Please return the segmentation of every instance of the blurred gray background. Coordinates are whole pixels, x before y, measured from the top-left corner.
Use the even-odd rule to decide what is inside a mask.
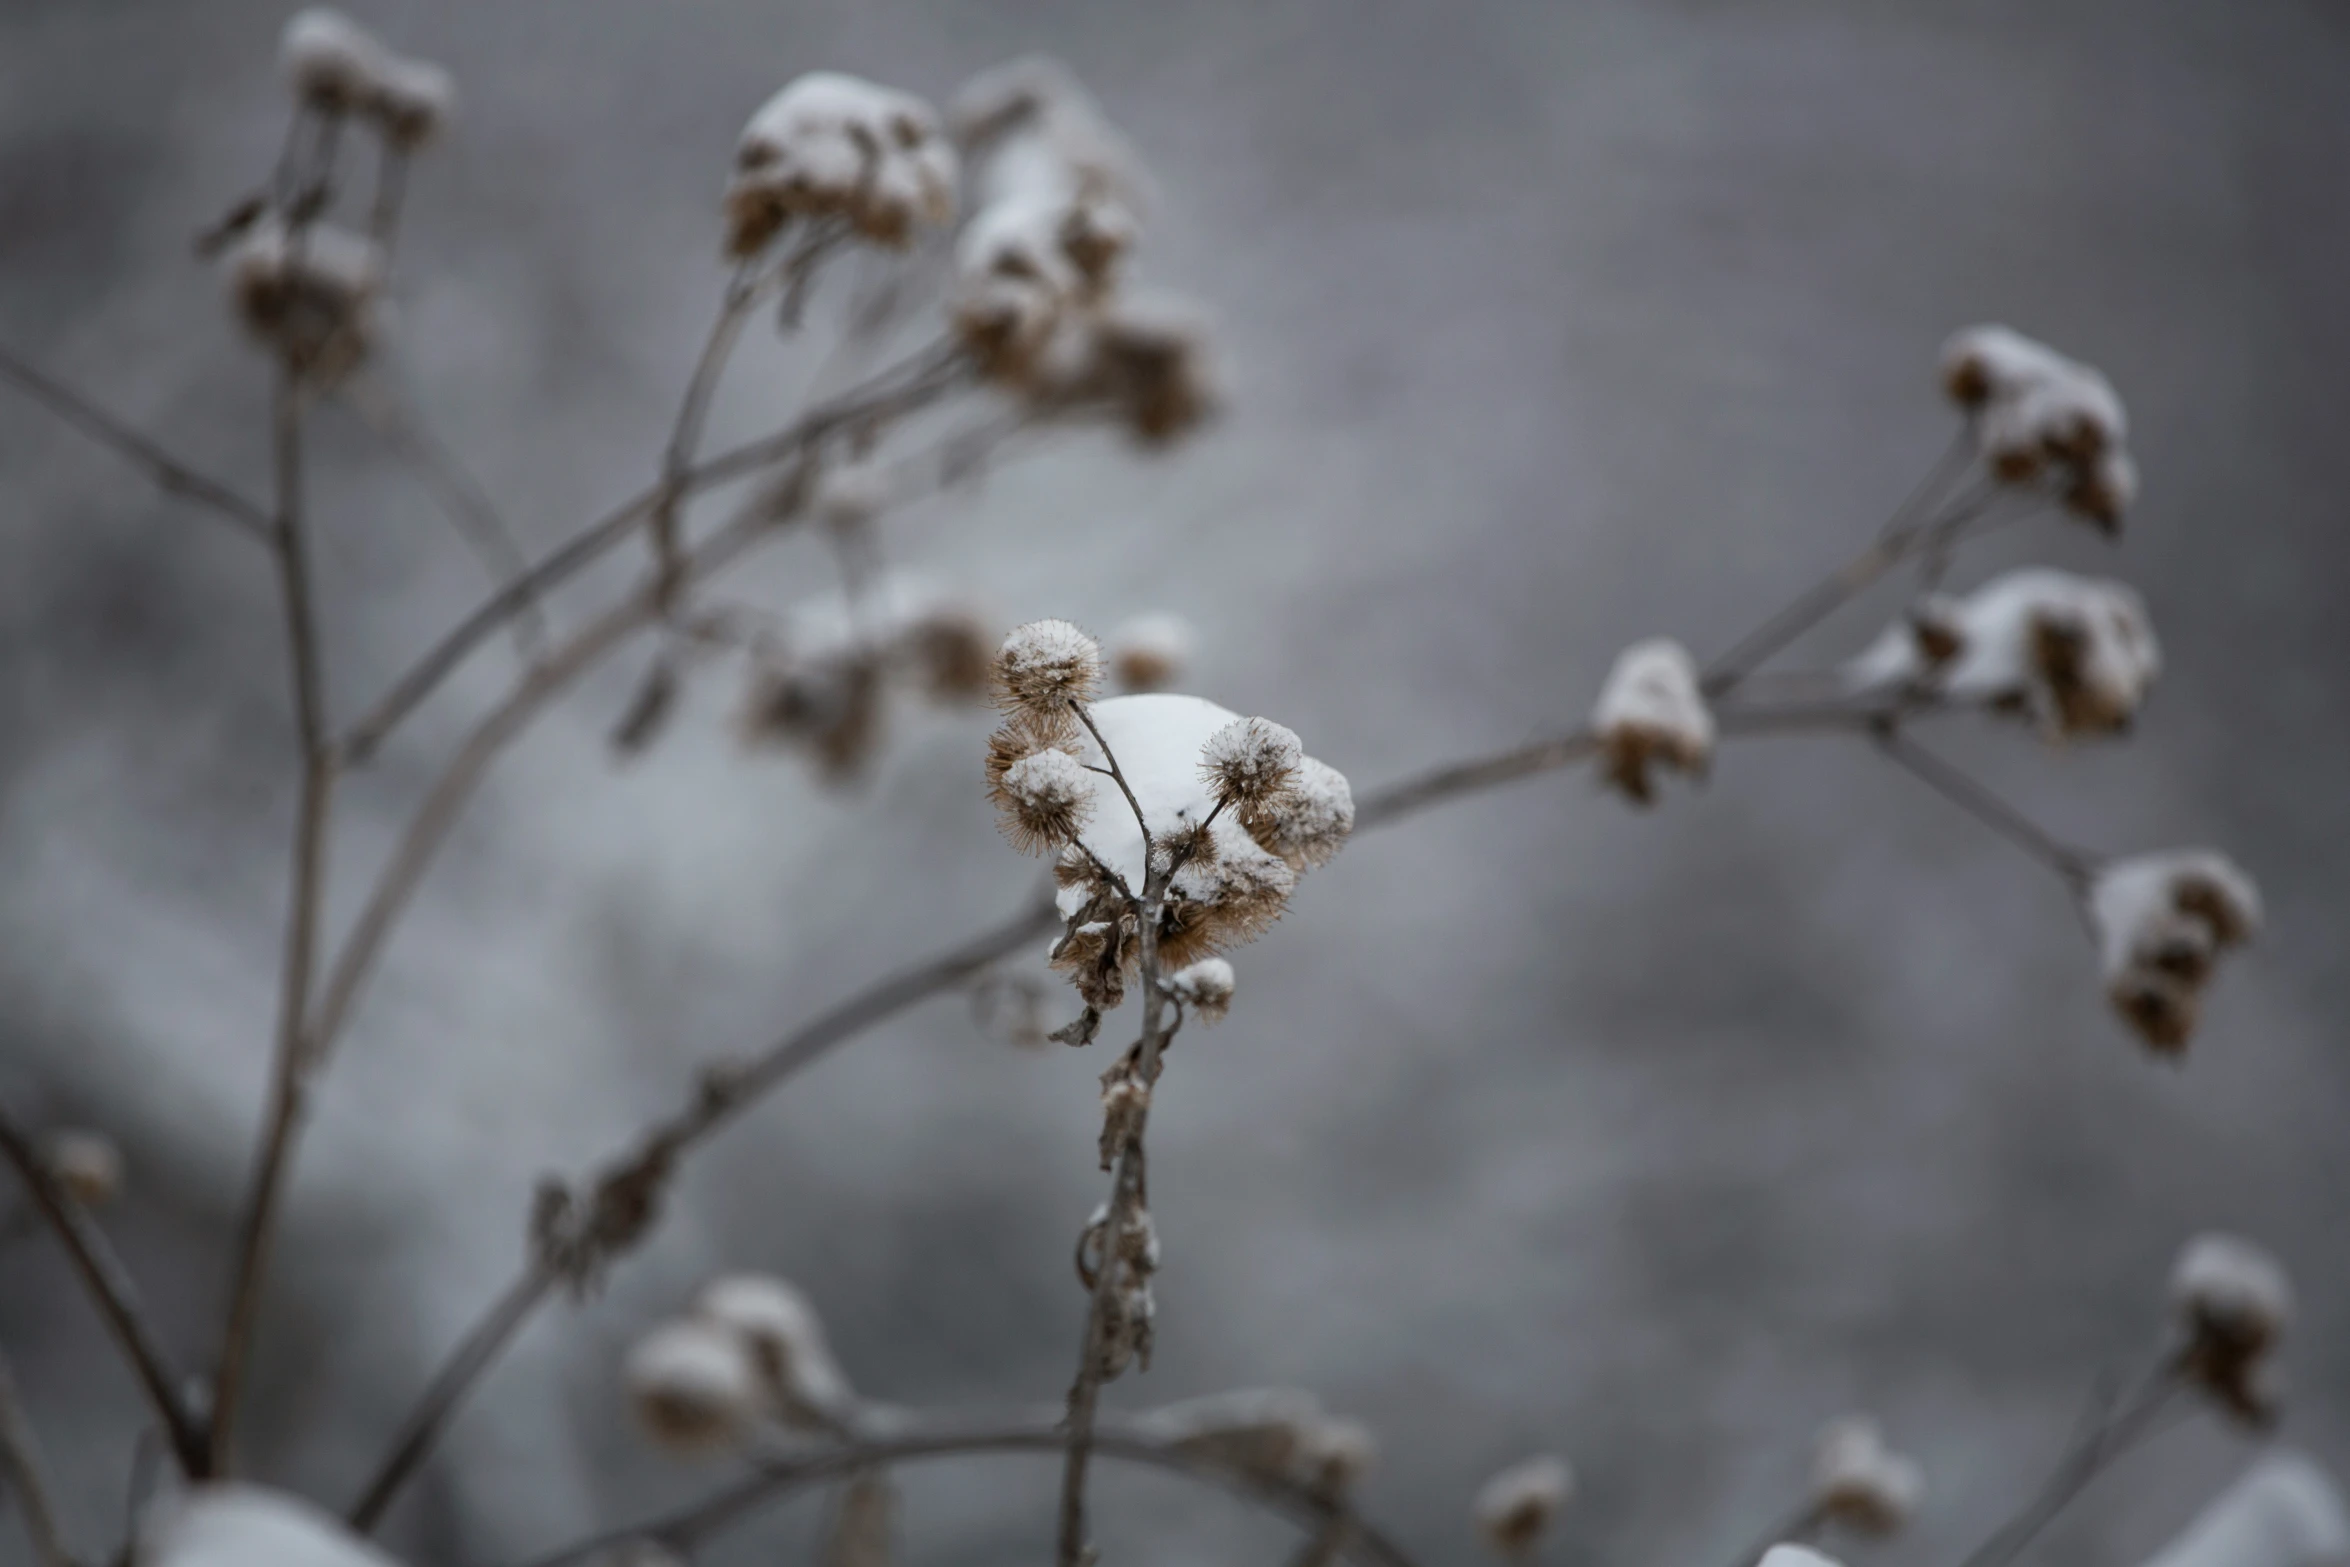
[[[2015,729],[1966,728],[1947,744],[2063,833],[2104,849],[2223,844],[2262,880],[2272,929],[2223,975],[2189,1060],[2158,1067],[2106,1015],[2078,923],[2050,877],[1848,740],[1741,742],[1705,787],[1642,817],[1570,775],[1479,797],[1356,843],[1239,962],[1234,1016],[1178,1049],[1152,1126],[1163,1349],[1122,1405],[1248,1382],[1303,1383],[1381,1435],[1369,1506],[1433,1559],[1467,1557],[1466,1498],[1486,1472],[1537,1447],[1568,1454],[1585,1481],[1553,1560],[1722,1563],[1795,1496],[1821,1418],[1871,1408],[1932,1476],[1915,1533],[1866,1559],[1951,1560],[2047,1468],[2097,1377],[2134,1365],[2158,1334],[2169,1257],[2198,1228],[2236,1227],[2279,1250],[2301,1286],[2288,1436],[2350,1468],[2350,1079],[2340,1043],[2349,673],[2339,621],[2350,382],[2350,18],[2330,4],[1518,4],[367,1],[363,22],[457,72],[462,123],[416,176],[397,289],[402,373],[537,546],[645,483],[719,285],[714,198],[742,118],[789,75],[836,65],[940,98],[971,71],[1035,48],[1069,59],[1147,156],[1160,186],[1143,272],[1213,304],[1235,367],[1230,419],[1163,462],[1084,437],[889,524],[892,558],[979,587],[1005,619],[1179,610],[1204,632],[1195,690],[1289,723],[1361,788],[1579,716],[1617,646],[1662,631],[1715,651],[1871,531],[1949,439],[1932,357],[1951,327],[2000,318],[2106,367],[2130,402],[2147,492],[2120,551],[2053,521],[2004,537],[1958,580],[2025,558],[2128,576],[2150,596],[2169,666],[2134,742],[2056,750]],[[911,714],[867,788],[843,795],[730,742],[726,682],[704,683],[661,750],[616,770],[600,745],[642,651],[587,685],[504,763],[422,896],[324,1089],[271,1299],[251,1452],[257,1473],[340,1502],[429,1366],[513,1264],[533,1176],[587,1166],[684,1089],[696,1058],[755,1045],[866,979],[1008,912],[1034,876],[997,838],[975,777],[984,718]],[[133,1191],[109,1220],[185,1360],[210,1341],[264,1067],[293,769],[266,563],[12,396],[1,401],[0,1090],[39,1121],[102,1124],[128,1148]],[[546,1317],[481,1394],[391,1534],[420,1560],[498,1563],[692,1493],[728,1472],[651,1454],[628,1427],[614,1372],[622,1346],[718,1267],[772,1268],[810,1289],[864,1389],[919,1404],[1037,1403],[1064,1389],[1083,1307],[1066,1255],[1093,1202],[1096,1051],[1020,1054],[943,1001],[891,1023],[792,1085],[693,1166],[661,1238],[591,1305]],[[264,487],[264,379],[188,240],[266,169],[282,124],[274,4],[10,3],[0,10],[0,337],[252,490]],[[330,413],[315,443],[335,698],[346,713],[479,593],[479,569],[377,442]],[[0,1322],[89,1549],[119,1529],[137,1401],[40,1238],[0,1253]],[[2129,1460],[2044,1542],[2042,1560],[2129,1563],[2241,1464],[2242,1444],[2202,1423]],[[1050,1539],[1051,1465],[1011,1458],[908,1474],[911,1558],[1033,1562]],[[1109,1561],[1276,1560],[1279,1532],[1217,1497],[1122,1475],[1105,1485]],[[337,859],[340,914],[429,768],[512,667],[494,650],[354,788]],[[772,424],[801,371],[768,345],[731,385],[721,436]],[[806,1555],[823,1510],[799,1502],[713,1559]],[[779,602],[833,581],[821,552],[795,544],[747,580]],[[1805,645],[1834,657],[1874,630],[1879,602]]]

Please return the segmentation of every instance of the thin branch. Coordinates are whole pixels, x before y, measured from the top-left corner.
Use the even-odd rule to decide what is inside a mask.
[[[462,1338],[397,1431],[388,1452],[347,1514],[352,1527],[362,1533],[371,1532],[403,1485],[424,1460],[474,1384],[531,1316],[555,1283],[554,1275],[534,1259],[495,1299],[486,1313]]]
[[[144,471],[166,493],[194,501],[251,538],[266,543],[271,537],[272,519],[264,509],[227,486],[171,456],[150,439],[7,350],[0,347],[0,376],[70,425]]]
[[[1104,756],[1107,774],[1116,784],[1129,805],[1141,835],[1144,861],[1147,865],[1153,845],[1150,827],[1144,812],[1110,748],[1095,724],[1086,703],[1080,701],[1069,704]]]
[[[2097,867],[2099,857],[2055,837],[1970,775],[1912,741],[1888,725],[1873,730],[1873,741],[1888,758],[2048,867],[2075,889],[2085,886]]]
[[[36,1561],[43,1567],[72,1567],[72,1556],[63,1541],[46,1465],[6,1357],[0,1354],[0,1460],[15,1491],[26,1535]]]
[[[340,747],[347,761],[360,763],[480,645],[526,607],[625,542],[659,505],[664,487],[656,484],[594,522],[493,594],[423,654],[349,731]],[[848,423],[908,415],[953,387],[961,372],[960,357],[951,347],[931,350],[885,372],[839,399],[808,412],[783,430],[726,451],[689,469],[682,482],[682,493],[689,495],[797,457]]]
[[[180,1380],[156,1339],[135,1286],[101,1230],[57,1180],[34,1140],[5,1103],[0,1101],[0,1151],[15,1168],[30,1196],[63,1246],[165,1428],[182,1470],[194,1476],[206,1469],[204,1433],[183,1400]]]
[[[688,1553],[800,1490],[869,1466],[988,1453],[1053,1453],[1065,1446],[1065,1436],[1047,1416],[1025,1420],[916,1430],[904,1434],[857,1439],[813,1453],[768,1461],[763,1473],[730,1486],[697,1504],[573,1543],[534,1560],[528,1567],[564,1567],[628,1542],[648,1540]],[[1215,1461],[1154,1435],[1135,1423],[1105,1421],[1094,1443],[1103,1457],[1159,1468],[1223,1488],[1312,1528],[1348,1513],[1341,1504],[1302,1484]],[[1368,1567],[1412,1567],[1411,1559],[1385,1533],[1353,1517],[1346,1544],[1348,1554]]]
[[[399,392],[376,389],[363,380],[344,389],[344,401],[411,467],[417,478],[498,583],[523,581],[530,571],[513,534],[485,489]],[[548,639],[546,620],[538,600],[526,596],[517,604],[514,614],[519,649],[527,658]]]
[[[1597,751],[1596,737],[1587,729],[1579,729],[1485,757],[1444,765],[1366,793],[1356,801],[1355,831],[1372,829],[1454,798],[1582,762]]]
[[[306,1106],[310,1056],[305,1027],[324,901],[335,775],[303,506],[301,386],[291,367],[280,367],[274,392],[273,441],[277,513],[273,552],[278,568],[301,770],[294,832],[278,1023],[269,1100],[240,1231],[214,1389],[209,1455],[217,1468],[233,1464],[235,1427],[282,1195]]]
[[[2006,1567],[2099,1473],[2151,1434],[2157,1417],[2184,1384],[2176,1358],[2166,1358],[2153,1366],[2137,1388],[2117,1405],[2110,1417],[2086,1433],[2066,1454],[2041,1488],[2021,1509],[1966,1558],[1961,1567]]]

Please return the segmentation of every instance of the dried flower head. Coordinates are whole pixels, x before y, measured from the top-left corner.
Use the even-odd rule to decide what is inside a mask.
[[[1073,841],[1097,806],[1092,776],[1074,756],[1060,749],[1040,749],[1007,767],[994,792],[1005,836],[1024,853],[1039,853]]]
[[[2116,530],[2136,488],[2136,474],[2126,451],[2126,411],[2104,375],[2004,326],[1976,326],[1955,334],[1943,348],[1942,379],[1952,398],[1974,415],[1982,458],[1997,477],[2011,483],[2029,483],[2054,470],[2060,496],[2073,511],[2109,533]]]
[[[1848,682],[1857,689],[1905,687],[1942,700],[1982,705],[2031,717],[2052,737],[2110,734],[2127,730],[2161,670],[2160,652],[2143,599],[2127,585],[2044,568],[2026,568],[2002,574],[1959,599],[1934,599],[1885,632],[1845,669]]]
[[[1498,1472],[1487,1481],[1472,1502],[1471,1514],[1477,1533],[1487,1546],[1506,1559],[1521,1559],[1533,1549],[1573,1493],[1573,1475],[1565,1461],[1553,1455],[1538,1455]]]
[[[811,755],[824,775],[836,781],[852,778],[871,758],[880,744],[885,710],[881,660],[870,651],[852,644],[805,657],[766,657],[753,663],[737,727],[746,746],[791,745]]]
[[[1183,676],[1191,658],[1196,636],[1188,622],[1173,614],[1156,613],[1137,616],[1121,624],[1109,637],[1107,646],[1111,669],[1122,692],[1157,692],[1171,687]]]
[[[968,703],[983,700],[990,690],[995,639],[986,616],[970,604],[942,598],[909,617],[899,637],[899,651],[913,669],[923,694],[941,702]]]
[[[105,1206],[120,1194],[124,1179],[124,1161],[117,1144],[103,1133],[81,1129],[61,1129],[48,1137],[43,1151],[50,1173],[74,1200],[89,1209]]]
[[[1082,277],[1060,243],[1066,208],[1048,199],[1013,196],[984,207],[967,223],[957,241],[950,318],[961,342],[985,373],[1000,381],[1022,384],[1033,379],[1041,358],[1082,288]]]
[[[1089,361],[1083,370],[1078,397],[1106,404],[1137,441],[1147,446],[1163,446],[1195,431],[1218,411],[1224,400],[1212,325],[1196,306],[1168,294],[1119,295],[1091,320]]]
[[[223,264],[232,310],[250,338],[281,357],[294,372],[327,384],[342,378],[368,356],[379,334],[378,301],[383,283],[382,253],[373,240],[329,224],[313,223],[294,229],[272,216],[253,224],[225,255]]]
[[[735,1446],[768,1407],[757,1361],[742,1336],[714,1322],[694,1317],[663,1323],[631,1347],[622,1371],[641,1423],[657,1442],[681,1452],[704,1452]]]
[[[1235,991],[1235,976],[1231,964],[1226,959],[1210,957],[1191,964],[1175,972],[1168,981],[1170,989],[1203,1024],[1218,1023],[1226,1016]]]
[[[734,171],[726,192],[729,253],[738,257],[757,255],[793,222],[838,218],[862,238],[886,247],[903,248],[919,226],[944,224],[953,217],[958,160],[933,111],[919,98],[843,73],[820,71],[798,77],[775,94],[751,117],[738,143]]]
[[[2212,1358],[2229,1362],[2251,1360],[2268,1354],[2291,1324],[2294,1304],[2290,1282],[2281,1264],[2267,1250],[2239,1236],[2208,1232],[2192,1239],[2181,1251],[2170,1277],[2171,1296],[2190,1344]]]
[[[724,1276],[709,1283],[695,1299],[692,1317],[732,1333],[746,1348],[761,1377],[767,1397],[785,1423],[810,1429],[827,1429],[837,1424],[856,1402],[849,1383],[832,1356],[820,1319],[808,1297],[783,1280],[761,1275]]]
[[[1219,806],[1243,809],[1269,801],[1288,785],[1304,755],[1297,735],[1286,727],[1258,716],[1232,722],[1210,736],[1202,748],[1200,766],[1212,797]]]
[[[1297,769],[1282,789],[1247,812],[1243,820],[1259,846],[1283,859],[1296,871],[1327,864],[1348,841],[1356,812],[1346,776],[1313,757],[1301,757]]]
[[[2180,850],[2129,857],[2101,866],[2087,890],[2088,912],[2109,997],[2116,1010],[2152,1050],[2165,1055],[2182,1052],[2198,1019],[2201,993],[2211,979],[2218,954],[2250,939],[2260,923],[2259,893],[2249,877],[2224,856],[2209,850]]]
[[[2144,1567],[2338,1567],[2350,1558],[2350,1509],[2327,1472],[2302,1452],[2273,1449],[2255,1460],[2238,1480],[2205,1507],[2177,1538],[2146,1562]]]
[[[1605,778],[1632,800],[1645,806],[1655,799],[1651,768],[1658,766],[1701,778],[1710,764],[1716,724],[1700,690],[1695,660],[1679,642],[1661,638],[1634,643],[1618,656],[1591,716]]]
[[[1887,1449],[1877,1422],[1863,1415],[1835,1419],[1823,1427],[1816,1440],[1812,1484],[1812,1502],[1819,1515],[1866,1533],[1883,1535],[1899,1530],[1913,1515],[1924,1491],[1923,1470],[1915,1460]]]
[[[1040,713],[1066,709],[1070,703],[1089,701],[1098,691],[1102,676],[1101,650],[1093,638],[1067,620],[1045,619],[1018,626],[1006,638],[996,654],[994,674],[998,695],[1006,707]]]
[[[280,36],[280,63],[295,97],[308,107],[328,114],[357,116],[371,121],[396,147],[413,148],[435,137],[454,114],[455,84],[447,71],[433,63],[397,54],[338,11],[313,6],[290,17]]]

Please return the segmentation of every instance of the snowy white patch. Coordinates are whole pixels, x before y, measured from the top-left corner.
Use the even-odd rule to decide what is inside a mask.
[[[758,1363],[744,1336],[714,1321],[691,1317],[662,1324],[637,1342],[626,1355],[622,1373],[641,1420],[658,1441],[686,1452],[731,1446],[766,1411],[767,1401]]]
[[[1701,774],[1709,764],[1716,724],[1701,692],[1696,664],[1684,646],[1660,637],[1632,644],[1617,657],[1589,720],[1599,742],[1611,781],[1633,798],[1645,802],[1653,796],[1649,767],[1656,763],[1684,773]]]
[[[2282,1265],[2262,1247],[2238,1236],[2209,1232],[2192,1239],[2178,1256],[2171,1278],[2171,1295],[2192,1334],[2216,1337],[2240,1351],[2258,1351],[2281,1337],[2293,1316],[2293,1292]]]
[[[2043,568],[2025,568],[1998,576],[1962,598],[1930,600],[1845,666],[1846,683],[1857,692],[1908,688],[1946,701],[2002,707],[2030,715],[2053,735],[2104,733],[2124,728],[2135,716],[2161,669],[2160,652],[2143,599],[2127,584]]]
[[[346,1528],[340,1520],[294,1495],[249,1484],[217,1482],[161,1497],[143,1516],[135,1558],[138,1567],[396,1567],[397,1559]]]
[[[957,158],[930,106],[918,98],[845,73],[818,71],[794,79],[759,108],[743,130],[726,199],[730,218],[730,248],[738,255],[754,254],[793,220],[840,218],[869,241],[903,247],[919,226],[943,224],[954,216]]]
[[[1847,1416],[1827,1423],[1816,1440],[1812,1482],[1813,1503],[1823,1514],[1871,1532],[1888,1533],[1900,1528],[1914,1513],[1924,1491],[1923,1471],[1915,1460],[1887,1449],[1877,1422],[1864,1416]]]
[[[2279,1450],[2257,1460],[2240,1479],[2205,1508],[2180,1536],[2145,1563],[2145,1567],[2350,1567],[2350,1514],[2335,1483],[2319,1465],[2302,1453]]]
[[[1188,1004],[1202,1021],[1212,1023],[1221,1020],[1226,1014],[1235,993],[1236,981],[1232,965],[1221,957],[1210,957],[1191,964],[1175,973],[1169,980],[1170,987],[1179,999]]]
[[[1471,1516],[1478,1533],[1493,1550],[1512,1558],[1526,1553],[1541,1536],[1573,1494],[1573,1474],[1564,1460],[1552,1455],[1538,1455],[1498,1472],[1481,1487],[1472,1504]]]
[[[1800,1544],[1782,1543],[1773,1545],[1764,1555],[1757,1567],[1842,1567],[1842,1563],[1822,1552]]]

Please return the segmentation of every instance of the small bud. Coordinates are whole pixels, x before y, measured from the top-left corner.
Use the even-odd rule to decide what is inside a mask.
[[[1820,1515],[1870,1534],[1887,1535],[1901,1528],[1914,1513],[1924,1490],[1923,1472],[1915,1460],[1887,1449],[1877,1422],[1861,1415],[1832,1420],[1821,1431],[1816,1442],[1812,1484],[1813,1503]]]
[[[1181,679],[1191,659],[1195,638],[1189,623],[1172,614],[1158,613],[1139,616],[1122,623],[1107,640],[1111,669],[1120,688],[1128,692],[1151,692],[1169,689]]]
[[[255,342],[277,354],[296,372],[327,384],[343,378],[370,354],[379,333],[376,305],[385,279],[382,253],[373,240],[327,223],[310,223],[296,231],[274,216],[258,220],[224,255],[223,262],[232,308],[240,324]]]
[[[2285,1270],[2268,1251],[2247,1240],[2220,1232],[2195,1236],[2180,1253],[2171,1276],[2171,1296],[2190,1339],[2218,1346],[2231,1356],[2248,1357],[2266,1354],[2282,1336],[2293,1316],[2293,1294]]]
[[[1231,964],[1222,958],[1210,957],[1188,965],[1172,975],[1168,983],[1176,996],[1188,1005],[1201,1023],[1213,1025],[1226,1016],[1235,991],[1235,977]]]
[[[784,1281],[760,1275],[734,1275],[713,1280],[694,1301],[693,1317],[734,1335],[748,1351],[774,1408],[786,1423],[808,1429],[830,1429],[855,1403],[854,1393],[832,1355],[815,1308],[802,1293]]]
[[[1505,1559],[1516,1560],[1530,1553],[1573,1493],[1573,1475],[1565,1461],[1552,1455],[1540,1455],[1523,1461],[1494,1475],[1479,1491],[1470,1509],[1476,1530],[1487,1546]]]
[[[80,1129],[62,1129],[50,1135],[44,1153],[51,1174],[72,1198],[84,1207],[94,1209],[110,1204],[120,1193],[124,1182],[124,1161],[117,1145],[102,1133]]]
[[[638,1342],[628,1353],[623,1373],[641,1422],[656,1441],[682,1453],[706,1452],[734,1446],[764,1411],[765,1402],[758,1368],[744,1339],[713,1322],[690,1318],[663,1324]]]

